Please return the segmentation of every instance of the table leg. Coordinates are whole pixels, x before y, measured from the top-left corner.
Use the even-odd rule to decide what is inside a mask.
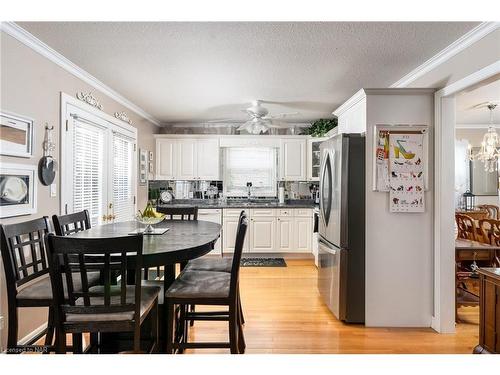
[[[167,325],[165,321],[167,318],[167,312],[165,307],[166,305],[166,298],[164,298],[164,304],[159,306],[160,334],[159,343],[160,341],[160,346],[159,350],[162,354],[166,352],[166,335]],[[164,265],[164,291],[166,292],[175,280],[175,264],[170,265]]]

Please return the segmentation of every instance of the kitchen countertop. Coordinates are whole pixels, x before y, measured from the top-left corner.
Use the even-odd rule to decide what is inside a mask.
[[[237,208],[309,208],[313,209],[316,205],[313,200],[306,199],[300,200],[289,200],[282,204],[277,201],[263,200],[264,201],[253,200],[249,201],[241,200],[234,201],[230,200],[224,201],[196,199],[190,200],[175,200],[171,203],[166,204],[158,202],[157,207],[185,207],[196,206],[200,209],[214,209]]]

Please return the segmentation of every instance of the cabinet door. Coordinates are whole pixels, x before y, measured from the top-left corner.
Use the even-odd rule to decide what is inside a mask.
[[[222,220],[221,219],[221,210],[213,209],[208,209],[204,210],[199,210],[198,215],[198,219],[200,220],[221,224]],[[209,253],[212,254],[221,254],[221,251],[222,245],[221,245],[223,233],[221,236],[216,242],[214,246],[214,249]]]
[[[222,249],[223,254],[228,253],[233,253],[234,251],[237,230],[239,217],[235,216],[224,216],[223,219],[223,251]],[[247,228],[243,249],[243,253],[248,251],[248,243],[249,243],[248,239],[250,235],[250,228]]]
[[[219,156],[219,139],[201,139],[197,141],[197,178],[203,180],[220,180],[219,167],[220,163]]]
[[[293,231],[294,225],[294,219],[291,217],[279,217],[277,220],[277,231],[278,237],[277,251],[284,252],[290,252],[294,251]]]
[[[307,177],[308,181],[319,181],[320,167],[320,144],[327,138],[314,138],[312,139],[308,139],[307,144]]]
[[[177,166],[176,179],[183,180],[191,180],[195,179],[197,174],[196,167],[196,163],[197,159],[196,154],[196,140],[186,139],[181,140],[177,140],[175,149],[175,153],[177,160]]]
[[[276,235],[276,218],[272,217],[266,217],[252,217],[250,227],[250,252],[274,252],[276,249],[275,243]]]
[[[280,143],[280,180],[306,181],[306,139],[282,139]]]
[[[176,155],[175,152],[175,141],[171,139],[156,139],[156,180],[170,180],[175,178]]]
[[[295,244],[294,251],[301,252],[312,252],[312,218],[300,217],[295,217],[295,224],[294,228]]]

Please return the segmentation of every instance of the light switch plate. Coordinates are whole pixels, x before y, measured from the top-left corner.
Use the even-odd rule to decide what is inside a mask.
[[[57,195],[57,185],[54,183],[50,185],[50,196],[52,197],[56,197]]]

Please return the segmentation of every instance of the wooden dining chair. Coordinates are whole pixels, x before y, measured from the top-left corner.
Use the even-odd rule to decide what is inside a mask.
[[[55,233],[60,236],[64,236],[79,232],[85,230],[91,229],[91,223],[90,216],[88,210],[84,210],[73,214],[61,215],[53,215],[52,218]]]
[[[50,266],[50,274],[52,282],[52,290],[54,295],[57,339],[56,344],[56,353],[66,353],[66,333],[134,332],[133,353],[141,352],[141,325],[149,315],[152,319],[151,334],[154,340],[148,352],[158,351],[158,295],[161,288],[141,286],[141,278],[143,239],[142,235],[108,238],[96,238],[86,239],[53,235],[49,234],[46,239]],[[129,271],[127,253],[135,253],[135,285],[127,285],[127,275]],[[90,286],[87,277],[89,270],[98,270],[103,276],[103,284]],[[74,271],[80,273],[82,282],[80,289],[75,289],[70,277]],[[111,285],[112,274],[118,270],[122,277],[119,285]],[[65,279],[66,280],[68,297],[66,300],[62,292]]]
[[[457,238],[460,238],[470,240],[477,241],[479,240],[478,235],[478,229],[473,219],[467,215],[455,213],[455,218],[458,230]]]
[[[500,246],[500,220],[484,219],[479,221],[479,226],[483,234],[483,238],[486,239],[489,244],[496,246]],[[500,258],[497,250],[490,252],[490,263],[492,267],[500,267]]]
[[[488,213],[488,218],[491,219],[498,220],[499,218],[499,207],[495,205],[485,204],[481,205],[478,205],[477,207],[482,210],[486,210]]]
[[[197,220],[198,214],[198,207],[194,206],[182,207],[175,207],[157,206],[157,212],[165,214],[170,220],[178,219],[179,220]]]
[[[6,282],[8,309],[7,353],[11,353],[29,350],[40,350],[45,351],[54,349],[52,345],[54,333],[54,304],[51,281],[49,277],[49,264],[46,251],[45,238],[49,231],[48,217],[41,218],[15,224],[0,225],[1,243],[1,250]],[[18,345],[18,308],[28,308],[31,307],[49,307],[47,329],[32,339],[29,345]],[[73,275],[72,283],[76,291],[81,289],[81,280],[79,275]],[[89,284],[93,285],[98,282],[99,274],[93,271],[88,278]],[[45,346],[41,347],[31,344],[39,340],[45,333]],[[65,281],[60,291],[65,294],[67,287]],[[80,340],[75,335],[74,340],[78,346]]]
[[[244,353],[246,347],[243,332],[239,311],[239,272],[243,246],[248,225],[247,214],[243,214],[238,225],[231,272],[195,271],[184,270],[169,288],[165,295],[167,311],[167,334],[166,338],[167,346],[167,353],[172,353],[176,350],[182,351],[186,349],[197,348],[229,348],[231,353]],[[180,315],[181,325],[187,327],[190,320],[219,321],[228,321],[229,342],[189,342],[188,335],[184,335],[184,340],[180,342],[174,341],[174,310],[176,305],[184,306],[184,313]],[[187,312],[186,306],[193,305],[204,305],[227,306],[228,311],[192,312]]]

